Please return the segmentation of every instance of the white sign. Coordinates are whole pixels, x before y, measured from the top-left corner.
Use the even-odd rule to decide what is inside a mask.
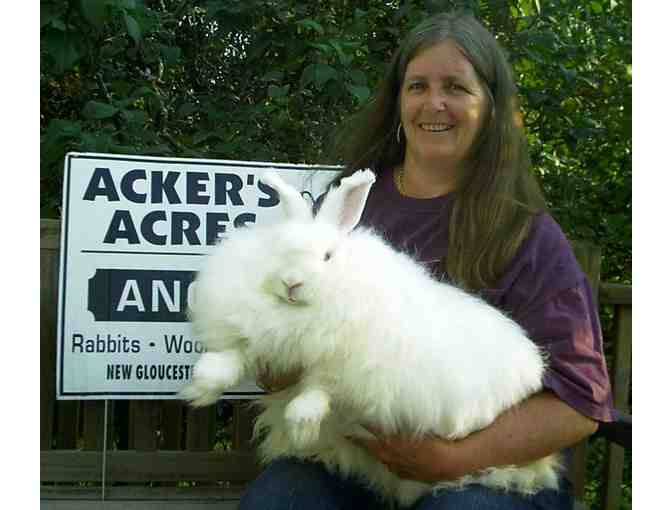
[[[230,161],[181,159],[82,153],[68,153],[65,161],[58,327],[57,393],[58,399],[176,399],[176,393],[190,380],[193,366],[204,348],[193,334],[184,313],[190,298],[190,286],[206,255],[211,252],[219,236],[231,229],[275,220],[281,213],[276,192],[258,180],[261,174],[271,167],[289,183],[302,190],[307,198],[317,199],[340,168],[334,167]],[[253,382],[248,381],[227,393],[225,398],[248,398],[262,392]]]

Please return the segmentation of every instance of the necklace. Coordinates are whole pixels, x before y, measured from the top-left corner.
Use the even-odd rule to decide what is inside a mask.
[[[398,190],[400,194],[406,196],[403,183],[403,176],[404,168],[402,165],[397,173],[397,177],[396,182]]]

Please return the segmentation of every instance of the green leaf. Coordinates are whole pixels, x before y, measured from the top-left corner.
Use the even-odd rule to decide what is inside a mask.
[[[337,70],[326,64],[319,63],[317,64],[311,64],[305,68],[301,78],[301,84],[303,88],[311,83],[315,83],[318,88],[322,88],[323,85],[330,80],[337,78],[338,74]]]
[[[346,83],[346,87],[351,94],[355,97],[360,104],[365,102],[370,96],[371,92],[369,88],[365,86],[359,86]]]
[[[259,79],[264,82],[273,81],[280,81],[282,80],[284,76],[284,72],[275,70],[267,73]]]
[[[112,142],[112,138],[110,134],[104,133],[99,133],[95,134],[89,133],[83,133],[81,137],[80,149],[84,152],[107,152]]]
[[[156,145],[147,147],[143,149],[143,154],[154,155],[173,155],[173,150],[169,145],[161,143]]]
[[[144,111],[136,110],[122,110],[121,113],[122,117],[130,124],[134,125],[138,127],[144,126],[146,119],[146,115]]]
[[[350,78],[354,84],[359,85],[366,85],[368,81],[365,73],[359,69],[354,69],[349,71]]]
[[[80,0],[80,5],[83,16],[89,23],[98,29],[101,29],[108,17],[107,3],[100,0]]]
[[[307,44],[308,46],[313,47],[319,50],[324,53],[331,53],[331,47],[327,45],[322,43],[318,43],[308,42]]]
[[[186,117],[199,110],[198,106],[192,103],[183,103],[179,108],[177,112],[177,116],[181,118],[182,118]]]
[[[568,82],[572,82],[576,80],[577,75],[577,71],[573,69],[568,69],[560,63],[560,68],[563,75]]]
[[[133,100],[142,97],[149,95],[155,95],[156,93],[152,88],[145,85],[144,85],[134,90],[132,96]]]
[[[211,0],[206,3],[206,10],[209,16],[215,16],[218,12],[223,10],[227,10],[227,6],[226,3],[220,0]]]
[[[603,12],[603,10],[602,6],[599,2],[595,1],[591,1],[590,4],[590,6],[593,11],[594,12],[599,14]]]
[[[56,19],[60,16],[64,15],[66,11],[66,7],[62,4],[55,6],[50,4],[40,5],[40,27],[42,28],[50,23]]]
[[[336,51],[338,55],[340,63],[345,66],[347,66],[352,62],[353,58],[351,55],[346,55],[338,41],[331,39],[329,43]]]
[[[165,60],[168,65],[174,65],[178,63],[180,59],[182,52],[181,47],[162,45],[161,44],[160,49],[161,53]]]
[[[192,143],[196,145],[200,144],[206,140],[214,138],[218,140],[222,140],[222,137],[218,133],[211,131],[202,131],[195,134]]]
[[[46,135],[50,140],[54,140],[62,138],[70,138],[79,136],[81,132],[81,122],[77,121],[71,121],[59,119],[54,119],[49,124],[46,131]]]
[[[66,32],[67,28],[65,23],[62,19],[58,18],[52,19],[51,26],[54,28],[62,32]]]
[[[47,52],[53,59],[55,66],[55,72],[60,75],[71,69],[74,65],[82,56],[77,49],[73,41],[73,37],[64,32],[51,29],[45,34],[45,42],[44,46]]]
[[[108,104],[95,101],[90,101],[85,104],[82,112],[85,117],[98,120],[108,118],[113,116],[120,110],[116,107]]]
[[[278,98],[287,96],[289,89],[290,85],[288,83],[287,85],[280,87],[271,84],[268,88],[268,95],[273,98]]]
[[[119,8],[127,10],[135,10],[137,6],[137,4],[136,0],[113,0]]]
[[[139,45],[142,36],[140,27],[137,21],[131,16],[125,13],[124,18],[126,23],[127,31],[130,37],[135,41],[136,45]]]
[[[317,21],[310,19],[305,19],[303,20],[297,21],[297,25],[310,29],[317,31],[320,35],[324,35],[325,31],[323,27]]]
[[[219,154],[230,155],[238,153],[239,147],[234,143],[229,142],[220,143],[215,145],[211,150],[215,153]]]
[[[132,105],[136,100],[137,99],[132,97],[128,97],[123,99],[116,101],[116,107],[121,110],[122,110]]]

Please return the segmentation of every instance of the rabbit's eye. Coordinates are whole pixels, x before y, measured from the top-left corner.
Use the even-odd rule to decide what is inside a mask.
[[[327,261],[331,259],[332,255],[333,254],[329,251],[325,253],[324,257],[324,261]]]

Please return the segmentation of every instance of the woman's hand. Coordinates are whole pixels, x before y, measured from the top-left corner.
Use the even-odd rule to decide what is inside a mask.
[[[301,378],[303,374],[303,370],[299,368],[285,374],[277,375],[272,375],[267,365],[263,365],[259,364],[257,368],[257,385],[261,388],[269,393],[272,393],[283,390],[297,383]]]
[[[414,480],[429,483],[452,480],[458,478],[466,473],[449,470],[446,461],[450,459],[450,452],[451,442],[435,436],[426,436],[418,438],[408,438],[397,435],[389,436],[383,436],[381,432],[370,427],[365,427],[377,438],[373,439],[366,439],[358,437],[348,437],[351,441],[367,450],[374,457],[387,466],[390,471],[403,479]]]

